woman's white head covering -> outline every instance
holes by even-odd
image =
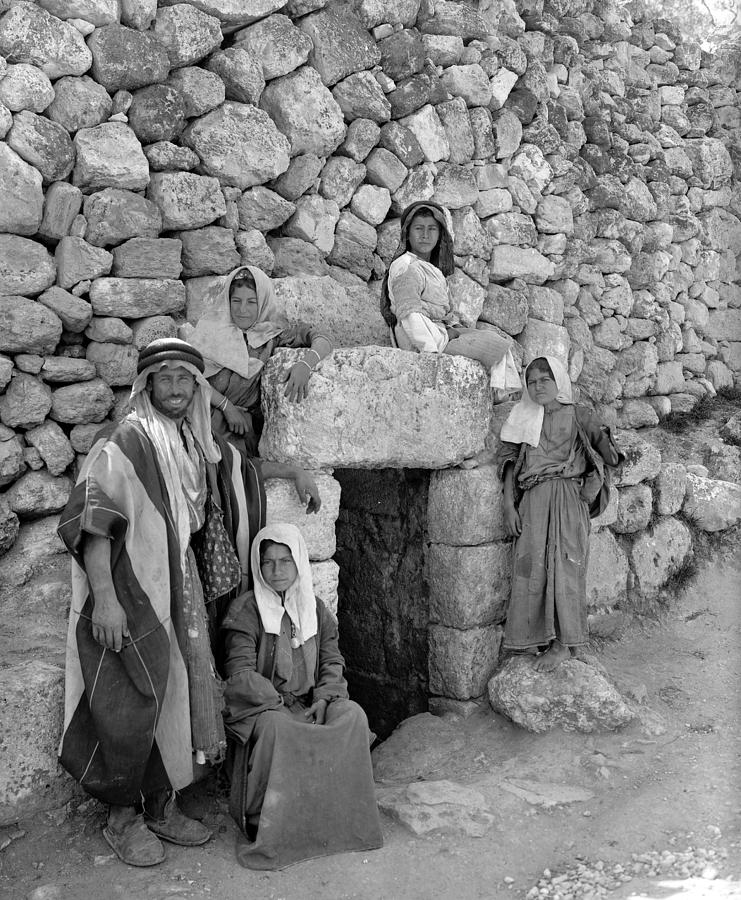
[[[265,527],[258,532],[252,544],[251,557],[256,602],[263,626],[267,633],[279,634],[284,611],[288,614],[295,628],[299,646],[316,635],[318,627],[315,597],[308,551],[301,531],[293,524],[277,523]],[[285,604],[281,603],[281,597],[265,582],[260,567],[260,545],[267,540],[288,546],[298,570],[297,578],[285,593]]]
[[[249,355],[245,342],[252,348],[259,348],[286,328],[286,323],[278,312],[272,281],[262,270],[253,266],[239,266],[227,275],[219,278],[206,296],[203,313],[198,323],[188,334],[188,342],[201,352],[206,362],[205,376],[210,377],[223,368],[227,368],[245,378],[253,378],[262,368],[264,362]],[[255,322],[244,332],[232,321],[230,299],[230,292],[233,281],[248,271],[255,281],[257,302],[257,314]]]
[[[514,443],[525,443],[537,448],[539,444],[544,416],[544,407],[531,398],[527,388],[527,372],[537,360],[545,360],[552,371],[558,392],[556,398],[561,404],[573,405],[572,385],[566,367],[558,358],[550,356],[540,356],[527,365],[522,374],[522,397],[513,408],[501,430],[500,440]]]

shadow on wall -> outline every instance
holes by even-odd
[[[335,558],[340,568],[338,616],[341,648],[346,660],[350,694],[366,710],[372,728],[380,738],[386,738],[402,719],[427,710],[428,653],[427,638],[429,607],[427,588],[423,575],[429,471],[408,469],[346,470],[333,472],[342,487],[340,514],[336,525],[337,549]]]

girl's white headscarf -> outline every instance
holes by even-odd
[[[544,416],[544,408],[530,397],[527,387],[527,372],[536,360],[533,360],[524,370],[522,376],[522,396],[519,402],[514,406],[501,430],[500,440],[514,443],[526,443],[536,448],[539,444]],[[562,404],[573,405],[573,399],[571,382],[566,368],[560,360],[551,356],[542,356],[535,358],[546,360],[553,374],[558,391],[556,399]]]
[[[253,266],[240,266],[218,280],[214,288],[206,298],[203,314],[194,329],[188,333],[187,341],[202,353],[206,363],[205,376],[210,377],[223,368],[227,368],[245,378],[253,378],[262,368],[264,362],[249,355],[245,342],[245,337],[250,347],[259,348],[282,331],[287,325],[278,312],[272,281],[262,270]],[[255,281],[257,301],[257,316],[255,322],[244,332],[234,323],[231,316],[230,293],[232,282],[241,274],[249,271]]]
[[[318,627],[315,596],[308,553],[303,536],[298,528],[291,524],[279,523],[265,526],[258,532],[252,544],[251,556],[255,598],[263,626],[267,633],[279,634],[284,611],[288,614],[295,628],[300,645],[316,635]],[[260,567],[260,546],[265,539],[288,546],[298,570],[297,578],[285,593],[285,608],[279,596],[264,580]]]
[[[222,457],[211,430],[210,409],[211,389],[203,374],[191,363],[177,358],[156,363],[142,370],[137,376],[132,386],[129,403],[133,411],[129,416],[136,418],[155,447],[169,496],[178,533],[182,565],[189,545],[193,525],[199,525],[198,519],[203,516],[206,492],[205,478],[198,455],[197,445],[205,461],[216,464]],[[152,404],[147,385],[147,377],[166,368],[184,368],[196,378],[195,392],[184,421],[182,431],[187,447],[183,445],[177,422],[159,413]]]

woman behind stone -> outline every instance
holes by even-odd
[[[493,332],[463,327],[452,307],[446,279],[454,270],[452,221],[448,210],[435,203],[424,201],[411,204],[402,214],[400,244],[382,285],[381,312],[391,330],[392,343],[401,349],[464,356],[482,362],[490,372],[492,388],[503,394],[520,389],[520,380],[508,341]]]
[[[254,589],[233,601],[222,626],[226,660],[225,721],[230,744],[232,778],[230,810],[242,831],[237,844],[238,861],[253,869],[279,869],[299,861],[338,852],[373,849],[383,845],[370,760],[368,724],[363,710],[348,698],[336,622],[320,600],[315,598],[307,549],[298,527],[276,523],[260,530],[253,541]]]
[[[271,279],[257,267],[240,266],[221,279],[216,290],[208,299],[204,313],[194,329],[190,328],[182,335],[201,352],[206,361],[206,376],[212,388],[212,425],[214,432],[244,447],[248,456],[255,456],[264,421],[260,405],[260,385],[264,365],[277,347],[308,348],[303,358],[292,367],[287,379],[285,396],[292,401],[301,401],[306,395],[308,382],[315,366],[332,351],[331,341],[316,329],[302,322],[290,326],[279,316]]]
[[[522,399],[513,409],[501,430],[502,447],[498,456],[499,473],[504,482],[505,529],[515,539],[511,597],[505,626],[504,649],[541,653],[535,663],[537,670],[550,671],[588,642],[586,588],[590,519],[604,510],[608,497],[605,466],[616,466],[622,459],[607,428],[588,408],[574,406],[569,375],[560,360],[549,356],[536,359],[525,368]]]

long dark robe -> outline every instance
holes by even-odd
[[[131,806],[145,795],[164,788],[181,788],[193,782],[193,772],[181,553],[167,492],[155,448],[137,421],[128,419],[93,446],[85,473],[78,481],[60,518],[59,533],[72,556],[73,598],[67,644],[65,719],[59,761],[88,793],[106,803]],[[218,478],[227,527],[246,569],[250,549],[239,546],[263,525],[265,504],[259,464],[246,460],[222,442]],[[83,555],[85,534],[106,537],[111,543],[111,575],[117,598],[125,612],[130,635],[119,654],[104,648],[92,638],[93,599],[90,595]]]
[[[235,599],[224,621],[226,656],[225,722],[232,741],[232,788],[229,807],[242,832],[237,844],[237,861],[252,869],[279,869],[296,862],[339,852],[374,849],[383,845],[370,758],[367,720],[360,706],[348,699],[336,623],[321,601],[317,601],[318,632],[305,659],[314,660],[313,687],[305,696],[293,696],[275,667],[281,639],[264,631],[252,592]],[[309,705],[322,698],[329,702],[325,724],[316,727],[302,715]],[[254,842],[245,837],[253,828],[257,828]],[[293,652],[296,659],[304,651],[303,647]]]

